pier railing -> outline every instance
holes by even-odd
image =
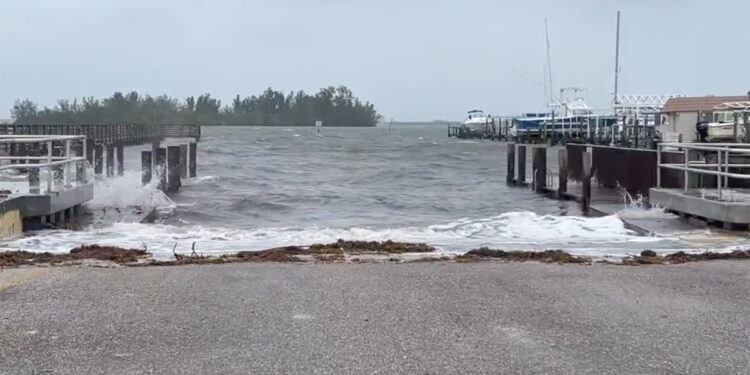
[[[0,135],[0,190],[6,190],[13,194],[48,194],[61,191],[87,183],[87,172],[85,155],[86,151],[86,137],[82,135],[49,135],[45,136],[29,135]]]
[[[716,187],[718,199],[722,201],[722,191],[732,187],[745,187],[750,186],[750,144],[732,143],[715,144],[697,143],[663,143],[658,145],[659,151],[666,149],[683,153],[683,161],[678,163],[672,162],[665,162],[661,157],[661,152],[657,152],[657,163],[658,167],[657,178],[657,187],[662,187],[662,169],[675,170],[684,173],[682,188],[686,194],[690,186],[691,176],[707,176],[712,177],[708,183],[704,178],[702,185],[704,190],[712,185]]]
[[[85,135],[88,140],[97,144],[111,144],[132,145],[143,144],[162,140],[166,138],[194,138],[197,142],[201,136],[200,126],[192,124],[185,125],[145,124],[0,124],[0,134],[7,135]]]

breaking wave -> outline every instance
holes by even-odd
[[[192,243],[196,241],[196,249],[205,254],[221,254],[249,250],[260,250],[278,246],[333,242],[339,239],[352,240],[390,240],[428,243],[446,252],[463,252],[478,246],[533,249],[561,248],[576,253],[591,255],[592,251],[604,254],[617,253],[618,244],[634,242],[652,242],[660,239],[652,237],[642,237],[625,228],[622,222],[615,216],[596,218],[565,216],[539,215],[529,212],[509,212],[497,216],[479,219],[462,219],[444,224],[421,227],[386,228],[320,228],[316,227],[298,228],[264,228],[245,230],[192,225],[178,226],[162,224],[117,223],[101,228],[92,228],[84,231],[48,230],[10,242],[7,247],[35,251],[66,252],[79,245],[92,243],[146,248],[157,257],[169,257],[176,243],[177,251],[190,249]]]
[[[136,206],[149,207],[155,207],[161,212],[174,210],[175,206],[174,202],[163,192],[158,187],[158,177],[155,176],[150,184],[142,185],[141,180],[141,173],[137,171],[127,171],[121,176],[108,178],[104,178],[95,180],[94,189],[94,198],[85,204],[90,208],[124,208]]]

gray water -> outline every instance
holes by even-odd
[[[389,227],[424,226],[467,217],[487,217],[510,211],[530,211],[540,214],[575,215],[580,213],[575,204],[545,199],[525,189],[507,187],[505,182],[506,148],[505,143],[495,142],[449,139],[444,126],[427,125],[419,126],[401,126],[391,131],[387,128],[322,128],[319,134],[315,128],[205,127],[199,150],[199,175],[216,177],[201,185],[190,186],[174,197],[175,203],[189,203],[170,222],[180,219],[214,225],[231,226],[245,229],[275,226]]]
[[[195,243],[199,252],[216,254],[245,250],[257,250],[277,246],[332,242],[338,239],[418,241],[429,243],[444,251],[461,252],[480,246],[508,249],[565,249],[574,253],[598,256],[634,254],[645,248],[660,250],[715,248],[742,244],[745,238],[723,237],[718,243],[711,232],[699,231],[662,237],[642,237],[627,229],[617,216],[598,218],[582,217],[576,203],[544,198],[526,189],[506,186],[506,144],[499,142],[448,138],[446,127],[431,125],[405,125],[393,128],[227,127],[204,127],[198,150],[198,177],[186,180],[180,192],[167,198],[153,186],[140,187],[139,148],[126,149],[126,176],[97,183],[92,209],[139,204],[159,204],[162,216],[156,224],[121,222],[89,227],[81,231],[48,230],[8,243],[4,247],[41,251],[66,251],[83,243],[115,244],[125,246],[145,246],[157,256],[170,257],[173,246],[186,251]],[[635,208],[631,215],[666,215]]]

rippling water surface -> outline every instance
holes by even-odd
[[[147,247],[158,256],[168,256],[176,242],[179,250],[188,251],[193,242],[201,253],[216,253],[261,249],[273,246],[333,241],[340,239],[423,241],[437,246],[443,251],[463,251],[482,245],[504,248],[533,249],[559,248],[590,255],[619,255],[637,252],[644,248],[669,249],[694,247],[709,235],[700,231],[670,238],[641,237],[626,229],[618,217],[582,218],[575,203],[545,199],[525,189],[505,186],[506,144],[499,142],[448,139],[445,126],[412,125],[393,128],[325,128],[269,127],[204,127],[198,154],[198,178],[186,180],[181,191],[168,198],[150,186],[140,187],[138,149],[127,150],[126,177],[97,183],[95,200],[88,205],[94,209],[148,203],[159,205],[164,216],[154,225],[123,222],[89,228],[83,231],[46,231],[8,243],[6,247],[63,252],[82,243],[106,243]],[[734,238],[721,245],[734,244]]]

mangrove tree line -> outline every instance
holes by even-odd
[[[208,94],[187,98],[183,101],[165,95],[156,97],[135,92],[126,93],[116,92],[110,97],[102,99],[87,97],[81,99],[61,100],[52,108],[41,108],[29,99],[17,100],[10,112],[17,124],[42,123],[55,124],[118,123],[187,124],[216,125],[259,125],[263,126],[286,125],[312,126],[319,120],[326,126],[375,126],[380,118],[372,103],[362,102],[345,86],[324,88],[314,95],[310,95],[302,91],[285,93],[269,88],[259,95],[246,97],[236,96],[229,105],[222,106],[221,101]]]

